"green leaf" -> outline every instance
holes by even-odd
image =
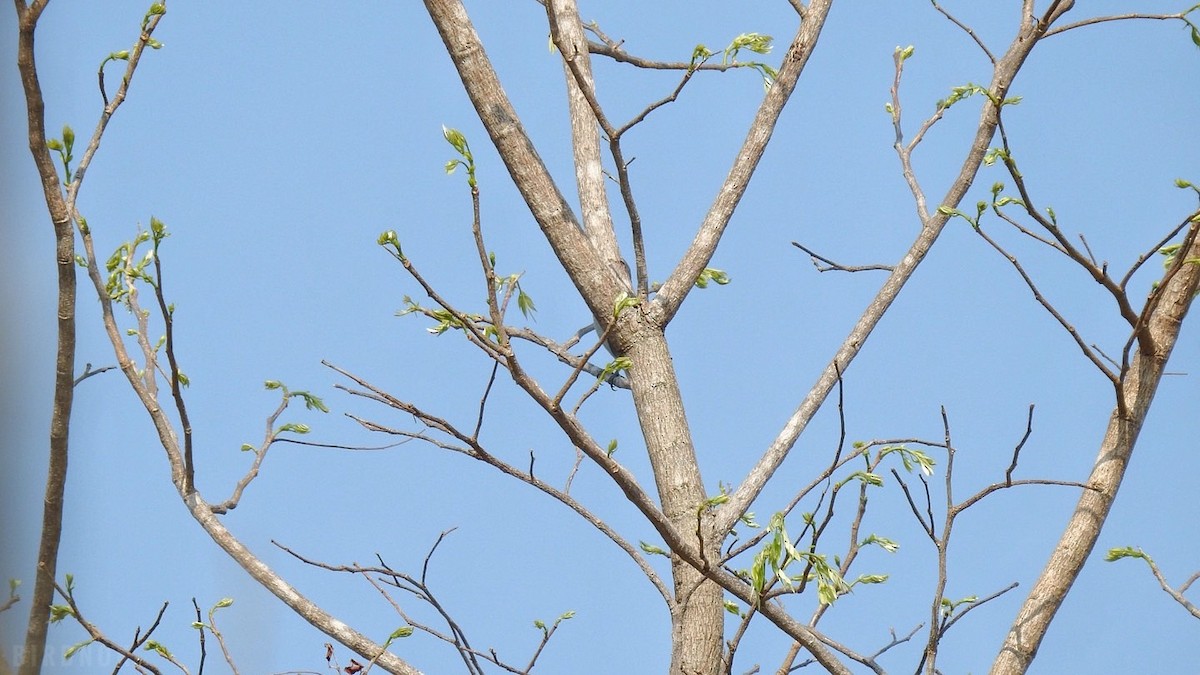
[[[276,433],[292,432],[299,434],[308,434],[311,430],[309,425],[301,423],[285,423],[279,427]]]
[[[953,87],[950,96],[937,102],[936,106],[938,110],[945,110],[962,100],[977,94],[986,94],[987,92],[984,88],[973,83],[968,83],[965,85]]]
[[[818,582],[818,599],[820,604],[825,605],[831,605],[837,600],[837,591],[832,585],[824,583]]]
[[[317,410],[324,413],[328,413],[329,409],[320,397],[318,397],[306,391],[293,391],[288,394],[289,397],[298,397],[303,399],[307,410]]]
[[[519,289],[517,299],[518,307],[522,314],[527,318],[536,311],[536,307],[532,298],[522,290]]]
[[[52,623],[57,623],[70,616],[74,616],[74,611],[67,605],[56,605],[52,604],[50,621]]]
[[[213,610],[225,608],[232,606],[234,603],[234,599],[226,597],[220,600],[213,606]]]
[[[244,452],[251,451],[255,450],[255,446],[245,443],[240,446],[240,451]]]
[[[882,575],[878,574],[862,574],[855,580],[854,584],[876,584],[885,583],[889,577],[885,574]]]
[[[278,381],[272,380],[268,380],[264,382],[264,387],[268,390],[283,389],[284,387],[282,383]]]
[[[877,545],[889,553],[893,553],[897,551],[899,547],[898,543],[892,540],[872,534],[865,539],[860,544],[864,546],[869,545]]]
[[[166,659],[173,660],[173,656],[166,646],[155,640],[149,640],[143,648],[146,651],[154,651]]]
[[[755,62],[755,63],[748,64],[762,75],[764,82],[764,89],[769,89],[770,85],[774,82],[777,77],[777,71],[772,67],[764,63]]]
[[[773,44],[773,38],[770,36],[754,32],[737,35],[725,50],[725,56],[726,62],[735,58],[741,49],[745,49],[758,54],[767,54],[772,50]]]
[[[648,554],[657,555],[668,556],[668,552],[664,549],[658,546],[650,544],[644,541],[639,541],[639,545],[642,551]]]
[[[911,472],[914,467],[919,467],[920,471],[927,476],[931,476],[936,462],[922,450],[913,450],[903,446],[890,446],[883,448],[880,452],[880,459],[890,454],[899,454],[905,470]]]
[[[722,286],[730,283],[731,279],[724,271],[714,268],[705,268],[699,275],[695,282],[695,286],[701,289],[707,288],[710,281]]]
[[[10,595],[14,593],[21,584],[22,583],[20,579],[10,578],[8,583],[10,590]]]
[[[64,125],[62,138],[67,152],[70,153],[75,139],[75,134],[72,128],[68,125]]]
[[[710,497],[703,501],[698,508],[698,512],[703,512],[711,508],[728,502],[730,498],[728,494],[723,493],[712,497]]]
[[[613,317],[617,318],[623,310],[640,305],[641,301],[637,296],[629,296],[627,292],[622,291],[616,298],[614,302],[614,308]]]
[[[151,235],[156,244],[169,235],[165,225],[162,221],[151,215],[150,221]]]
[[[868,486],[879,486],[883,485],[882,478],[878,475],[870,472],[862,471],[854,471],[843,483],[853,480],[857,480]]]
[[[401,626],[392,632],[387,639],[387,644],[397,639],[405,638],[411,636],[415,630],[410,626]]]
[[[723,606],[727,612],[739,617],[742,617],[743,615],[738,604],[732,600],[726,599],[723,602]]]
[[[1200,47],[1200,31],[1194,25],[1191,29],[1191,38],[1193,42],[1196,46]]]
[[[1126,558],[1137,558],[1149,560],[1149,557],[1142,551],[1133,547],[1125,547],[1121,548],[1113,548],[1108,551],[1105,557],[1106,561],[1111,562]]]
[[[442,128],[444,137],[458,153],[465,156],[469,153],[468,145],[465,137],[461,132],[456,129],[450,128],[443,125]]]
[[[95,639],[89,639],[71,646],[64,652],[64,660],[69,660],[77,652],[81,649],[93,643]]]
[[[952,616],[955,610],[960,606],[966,604],[972,604],[978,601],[977,596],[968,596],[956,601],[951,601],[945,597],[941,601],[941,614],[945,617]]]
[[[615,452],[618,446],[618,442],[617,439],[612,439],[609,443],[607,447],[606,454],[610,459]]]
[[[597,379],[602,380],[623,371],[628,371],[632,365],[632,361],[629,357],[621,356],[608,363],[601,372]]]
[[[377,239],[377,244],[381,246],[392,246],[395,250],[395,254],[402,262],[406,259],[403,253],[399,238],[394,230],[387,230],[379,235]]]

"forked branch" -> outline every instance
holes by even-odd
[[[820,408],[839,377],[854,359],[880,320],[931,248],[950,217],[939,209],[926,216],[922,202],[918,199],[922,228],[917,238],[881,287],[816,383],[753,468],[718,514],[718,531],[728,532],[757,497],[791,450],[800,435]],[[996,64],[976,133],[957,176],[942,201],[943,205],[954,207],[961,202],[972,184],[999,122],[999,109],[1016,74],[1048,25],[1026,19],[1006,53]]]

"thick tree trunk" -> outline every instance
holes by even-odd
[[[711,534],[711,523],[700,511],[706,496],[675,371],[665,336],[660,328],[648,326],[619,348],[632,360],[629,376],[634,403],[656,481],[662,510],[673,527],[708,560],[714,560],[720,543]],[[672,561],[674,588],[674,605],[671,609],[672,631],[671,675],[693,675],[719,672],[721,664],[724,614],[721,588],[704,578],[692,565],[675,556]]]

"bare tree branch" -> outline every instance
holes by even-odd
[[[372,430],[424,440],[444,449],[456,451],[481,461],[504,473],[541,491],[568,507],[612,541],[634,561],[664,598],[667,604],[671,604],[671,595],[666,585],[637,549],[622,537],[607,523],[593,513],[564,490],[560,490],[529,472],[522,471],[486,451],[479,443],[477,438],[463,434],[448,421],[429,414],[414,405],[395,398],[364,380],[324,361],[323,364],[365,388],[365,392],[338,386],[349,393],[374,400],[412,415],[423,424],[455,439],[465,447],[441,443],[419,433],[399,431],[376,423],[359,422]],[[628,470],[606,456],[605,472],[611,475],[615,470],[628,475]],[[643,504],[651,504],[643,493],[641,500]],[[653,517],[661,521],[661,514]]]
[[[465,9],[458,0],[426,0],[425,5],[463,82],[466,91],[523,198],[559,260],[595,317],[602,317],[611,312],[611,304],[624,284],[586,237],[581,226],[536,151],[499,81]]]
[[[116,368],[116,366],[105,366],[92,370],[92,365],[90,362],[85,364],[85,369],[74,381],[74,385],[77,386],[85,380],[91,377]]]
[[[1059,542],[1017,616],[991,671],[995,675],[1024,673],[1042,641],[1071,584],[1094,547],[1126,470],[1136,441],[1171,352],[1177,340],[1182,322],[1200,286],[1200,266],[1193,261],[1200,259],[1200,239],[1193,236],[1178,254],[1178,265],[1166,273],[1151,302],[1154,306],[1146,321],[1154,346],[1153,353],[1136,352],[1120,387],[1120,405],[1114,410],[1087,484],[1093,488],[1083,492]],[[1190,232],[1194,235],[1200,224],[1195,224]]]
[[[586,38],[575,0],[547,0],[546,7],[551,36],[564,60],[568,107],[571,124],[576,178],[579,193],[583,226],[589,240],[599,256],[620,275],[621,257],[609,208],[602,166],[597,118],[598,103],[594,98],[594,84]]]
[[[1044,36],[1049,37],[1077,28],[1106,22],[1128,20],[1165,20],[1178,19],[1182,21],[1185,17],[1185,13],[1163,14],[1129,13],[1124,14],[1095,17],[1067,24],[1049,31]]]
[[[102,631],[83,616],[70,590],[62,588],[55,581],[54,588],[67,603],[71,611],[71,616],[88,634],[92,640],[121,656],[123,660],[127,660],[156,675],[161,675],[161,671],[157,667],[133,653],[133,649],[126,649],[108,638]],[[135,637],[134,649],[140,646],[149,636],[158,625],[168,604],[164,602],[150,630],[139,640]]]
[[[814,266],[819,272],[834,271],[856,272],[867,271],[886,271],[890,272],[894,270],[893,266],[877,264],[861,265],[843,265],[825,257],[793,240],[792,245],[798,248],[809,255]],[[820,265],[824,262],[825,266]]]
[[[922,229],[917,238],[866,309],[814,386],[757,463],[718,514],[716,526],[722,532],[728,531],[756,498],[791,450],[799,436],[824,402],[839,376],[857,355],[873,330],[939,236],[949,216],[940,210],[926,217],[922,212]],[[943,205],[953,208],[962,200],[973,181],[999,122],[999,109],[1017,72],[1036,44],[1045,27],[1026,21],[1006,53],[997,63],[988,90],[988,101],[984,103],[977,132],[958,174],[942,201]]]
[[[1111,371],[1103,362],[1098,354],[1090,348],[1078,331],[1058,310],[1044,295],[1016,257],[1005,249],[994,239],[986,233],[982,227],[976,227],[974,231],[1011,264],[1031,291],[1035,299],[1063,328],[1071,337],[1083,353],[1112,384],[1119,387],[1120,383],[1120,378],[1118,374]]]
[[[994,66],[997,60],[993,53],[988,49],[986,45],[973,29],[952,15],[946,10],[935,0],[931,3],[935,9],[955,25],[964,31],[977,45]]]
[[[775,78],[760,106],[748,133],[714,201],[689,247],[651,303],[650,311],[656,324],[664,326],[669,323],[692,288],[701,271],[708,265],[719,241],[746,189],[768,143],[785,105],[790,98],[816,44],[831,7],[831,0],[810,0],[805,17],[784,56]],[[730,520],[723,517],[721,525]]]
[[[78,190],[108,121],[124,99],[142,53],[161,17],[162,13],[144,18],[141,34],[130,53],[124,79],[115,99],[107,104],[72,177],[64,175],[68,183],[65,194],[51,155],[45,130],[45,105],[36,67],[34,41],[38,22],[48,0],[37,0],[31,5],[15,0],[18,23],[17,63],[25,98],[29,147],[40,178],[46,203],[55,234],[58,277],[58,337],[55,367],[55,380],[49,439],[49,458],[36,574],[21,663],[17,666],[19,675],[34,675],[40,672],[44,656],[50,605],[54,591],[51,585],[57,573],[57,559],[62,530],[62,514],[67,473],[69,424],[73,401],[75,352],[76,263],[74,223],[80,222],[75,207]],[[74,139],[65,128],[60,145],[69,154]]]

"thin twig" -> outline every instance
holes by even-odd
[[[93,376],[112,370],[116,369],[116,366],[106,366],[93,370],[90,362],[85,364],[85,369],[74,381],[74,385],[77,386],[83,381]]]
[[[1012,582],[1011,584],[985,597],[970,603],[967,606],[962,612],[957,614],[945,621],[940,630],[940,634],[944,637],[948,630],[956,623],[970,612],[986,603],[991,601],[1012,590],[1019,586],[1019,582]]]
[[[471,434],[472,438],[478,439],[482,427],[487,400],[490,393],[495,382],[499,367],[499,363],[493,363],[491,372],[483,393],[480,400],[478,414],[475,426]]]
[[[194,609],[196,620],[195,624],[197,628],[200,657],[196,675],[203,675],[207,656],[206,647],[205,627],[201,610],[195,597],[191,598]]]
[[[890,272],[894,270],[893,266],[879,264],[859,265],[843,265],[825,257],[797,242],[793,241],[792,245],[798,248],[809,255],[815,268],[820,272],[833,271],[855,272],[868,271],[886,271]],[[817,263],[825,263],[824,267]]]
[[[1007,485],[1012,485],[1012,475],[1016,468],[1019,458],[1019,454],[1032,433],[1032,425],[1033,415],[1035,407],[1034,404],[1030,404],[1028,410],[1026,430],[1018,443],[1014,448],[1011,462],[1005,473],[1005,481]]]
[[[1200,211],[1195,211],[1187,216],[1165,236],[1139,256],[1118,284],[1121,289],[1125,290],[1133,275],[1150,259],[1158,255],[1160,250],[1164,247],[1182,231],[1200,218]]]
[[[575,512],[615,543],[634,561],[669,604],[671,593],[658,574],[648,563],[638,550],[617,533],[614,529],[566,492],[558,489],[542,480],[501,460],[483,448],[476,439],[459,432],[453,424],[446,420],[428,413],[414,405],[397,399],[360,378],[323,360],[324,365],[362,386],[365,390],[354,390],[338,385],[342,389],[351,394],[379,402],[412,415],[424,425],[449,436],[463,445],[457,446],[441,442],[422,434],[398,430],[350,416],[370,430],[420,439],[442,448],[464,454],[480,461],[549,495]],[[629,471],[602,453],[604,460],[602,466],[609,475]]]
[[[1049,37],[1077,28],[1106,22],[1126,20],[1164,20],[1177,19],[1184,20],[1184,13],[1164,14],[1129,13],[1125,14],[1095,17],[1064,25],[1046,32],[1043,37]]]
[[[114,642],[94,625],[85,619],[78,607],[72,593],[62,587],[55,581],[53,586],[60,596],[66,601],[72,612],[72,617],[88,634],[93,640],[126,659],[157,675],[161,675],[161,671],[153,664]],[[164,603],[150,631],[158,625],[158,621],[166,609],[168,603]],[[149,630],[144,638],[149,638]]]
[[[975,227],[974,231],[1007,260],[1014,268],[1033,294],[1035,299],[1063,328],[1072,338],[1083,353],[1114,386],[1119,386],[1120,376],[1109,369],[1095,352],[1088,345],[1076,329],[1041,292],[1036,284],[1015,255],[1010,253],[994,239],[988,235],[982,227]]]
[[[988,49],[986,45],[973,29],[952,15],[946,10],[935,0],[931,2],[935,9],[946,17],[950,21],[965,32],[977,45],[984,53],[992,64],[995,65],[997,60],[993,53]]]

